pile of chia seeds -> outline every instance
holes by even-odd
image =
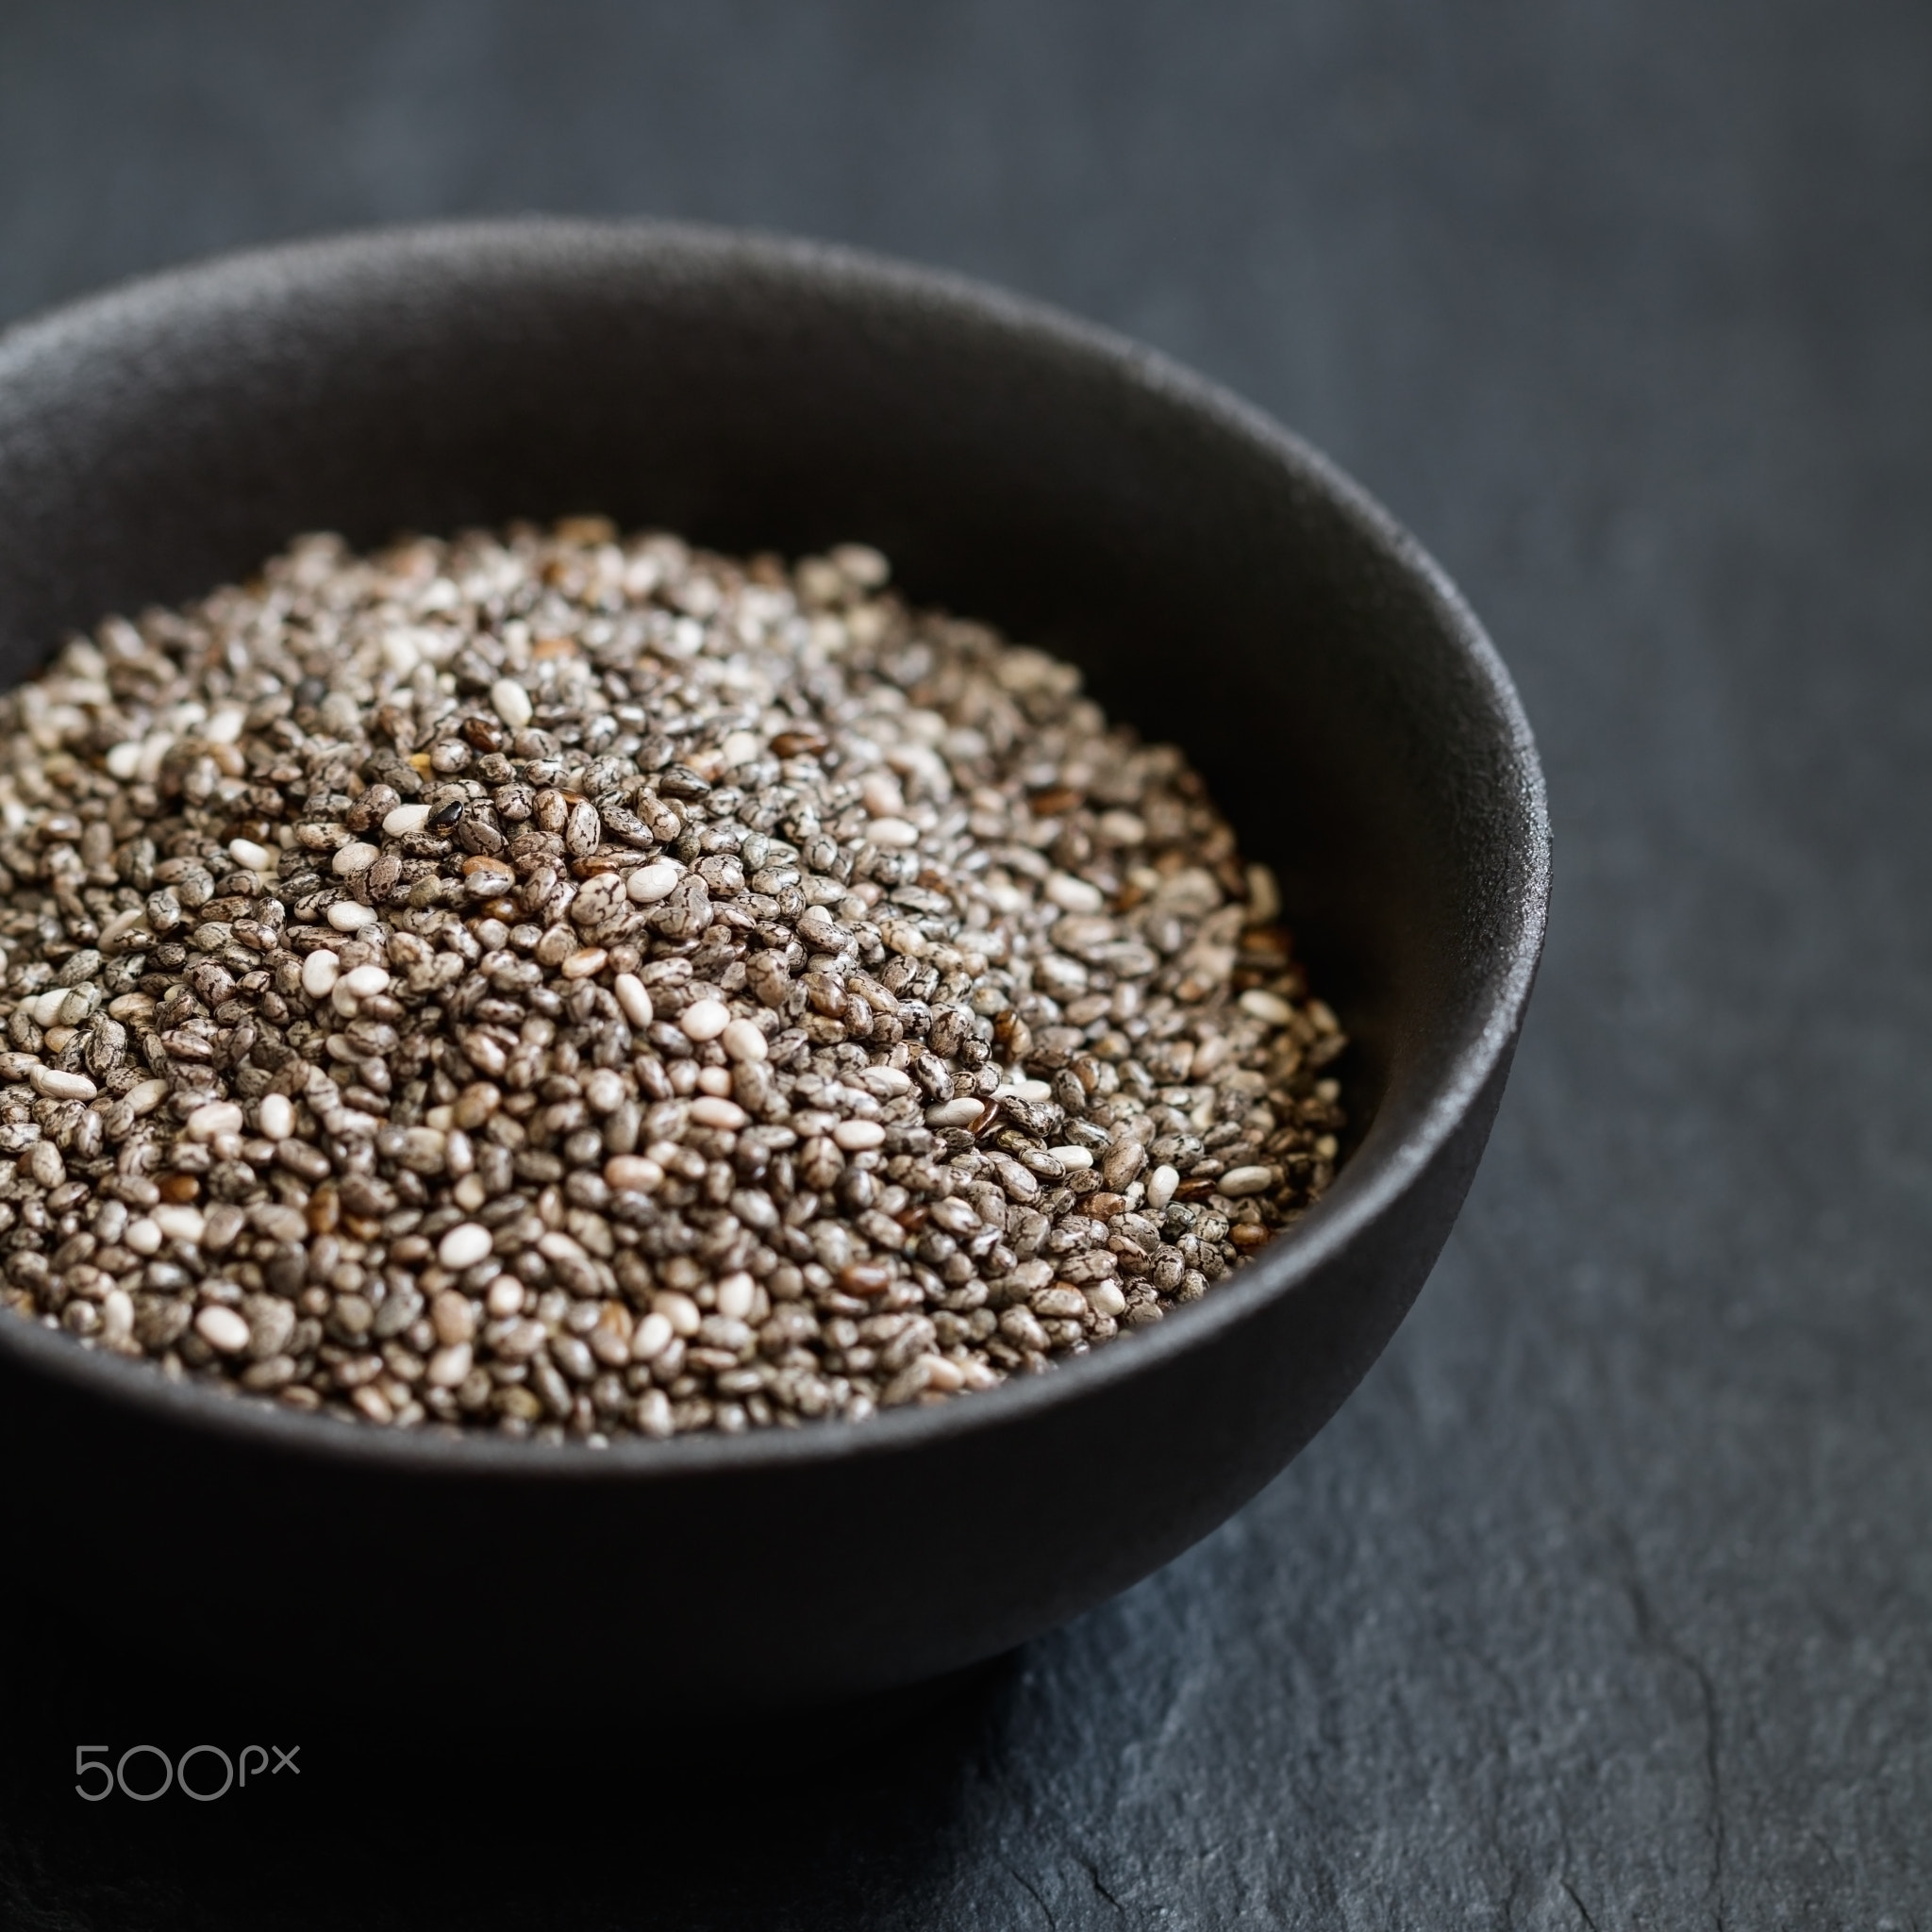
[[[108,620],[1,703],[0,1299],[79,1342],[299,1408],[394,1426],[461,1425],[556,1440],[794,1424],[984,1390],[1164,1318],[1297,1218],[1330,1181],[1338,1154],[1337,1021],[1305,988],[1266,869],[1249,865],[1180,754],[1108,723],[1071,665],[895,595],[880,555],[858,544],[798,562],[723,557],[588,517],[358,554],[322,534],[192,607]]]

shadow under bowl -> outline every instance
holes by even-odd
[[[834,249],[684,227],[525,222],[368,234],[217,260],[67,308],[0,340],[0,676],[24,678],[71,629],[240,577],[299,531],[333,527],[356,541],[590,510],[729,549],[807,550],[855,538],[883,548],[904,591],[1070,657],[1110,712],[1188,750],[1254,857],[1275,867],[1302,956],[1356,1042],[1341,1065],[1354,1132],[1344,1169],[1319,1207],[1200,1303],[1040,1378],[865,1424],[587,1448],[351,1426],[163,1377],[24,1321],[0,1318],[0,1523],[19,1582],[285,1690],[306,1655],[355,1695],[495,1694],[588,1721],[627,1710],[758,1713],[897,1690],[1009,1648],[1145,1576],[1251,1498],[1330,1417],[1386,1343],[1439,1254],[1487,1138],[1536,971],[1548,890],[1548,823],[1531,736],[1503,668],[1474,618],[1417,545],[1321,457],[1224,393],[1120,339],[991,291]]]

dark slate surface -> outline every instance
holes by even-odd
[[[375,220],[523,208],[671,212],[831,235],[991,275],[1139,333],[1219,375],[1315,437],[1417,528],[1488,616],[1541,732],[1559,834],[1557,907],[1541,990],[1490,1158],[1443,1264],[1388,1357],[1315,1447],[1235,1522],[1163,1574],[1012,1661],[889,1748],[814,1769],[806,1740],[739,1740],[665,1795],[638,1797],[626,1763],[677,1769],[648,1737],[593,1766],[575,1746],[452,1747],[446,1712],[359,1709],[355,1649],[428,1633],[347,1632],[330,1673],[356,1734],[307,1746],[308,1777],[211,1806],[83,1807],[68,1793],[77,1732],[132,1742],[141,1681],[169,1681],[165,1630],[79,1643],[16,1606],[0,1767],[0,1924],[58,1927],[401,1926],[1920,1926],[1932,1923],[1932,1315],[1922,1289],[1932,1223],[1931,653],[1932,15],[1871,0],[1075,5],[198,5],[0,10],[0,314],[214,247]],[[287,1687],[265,1684],[242,1728],[275,1732]]]

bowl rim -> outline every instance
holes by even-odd
[[[581,261],[588,250],[808,281],[832,296],[882,298],[1044,345],[1110,370],[1284,469],[1407,577],[1480,686],[1498,725],[1524,861],[1521,885],[1508,898],[1509,955],[1476,1004],[1481,1020],[1455,1053],[1413,1124],[1383,1146],[1360,1146],[1306,1218],[1176,1319],[1124,1334],[1079,1357],[958,1401],[882,1410],[861,1424],[831,1423],[652,1439],[616,1435],[604,1447],[506,1439],[493,1432],[357,1424],[158,1373],[156,1365],[78,1347],[71,1337],[7,1310],[0,1347],[35,1374],[134,1410],[146,1421],[288,1457],[449,1479],[489,1475],[543,1482],[654,1482],[890,1456],[1019,1424],[1208,1347],[1265,1301],[1291,1293],[1365,1234],[1428,1169],[1510,1052],[1533,987],[1547,925],[1552,848],[1546,788],[1529,722],[1500,655],[1449,575],[1379,502],[1321,452],[1228,389],[1113,329],[975,278],[837,243],[753,229],[641,217],[615,221],[540,215],[372,226],[215,255],[117,283],[22,320],[0,332],[0,391],[79,336],[114,333],[168,313],[244,304],[252,293],[384,267],[470,261],[493,273],[542,273],[547,259]]]

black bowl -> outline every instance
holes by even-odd
[[[587,1448],[351,1426],[164,1378],[10,1316],[0,1320],[0,1521],[19,1579],[288,1691],[293,1658],[325,1656],[360,1695],[510,1692],[517,1708],[594,1719],[624,1708],[751,1712],[910,1686],[1014,1645],[1146,1575],[1252,1497],[1329,1418],[1386,1343],[1439,1254],[1486,1140],[1530,991],[1544,927],[1549,850],[1543,789],[1528,728],[1502,665],[1470,612],[1418,546],[1324,459],[1229,396],[1122,340],[996,292],[832,249],[685,228],[531,222],[372,234],[234,258],[140,283],[23,326],[0,341],[0,644],[8,676],[25,676],[72,627],[238,577],[297,532],[329,526],[358,541],[587,509],[728,547],[799,551],[857,538],[885,549],[904,588],[1073,658],[1112,711],[1188,748],[1255,856],[1275,865],[1304,957],[1357,1042],[1342,1065],[1354,1142],[1331,1193],[1291,1233],[1195,1306],[1041,1378],[863,1424]]]

